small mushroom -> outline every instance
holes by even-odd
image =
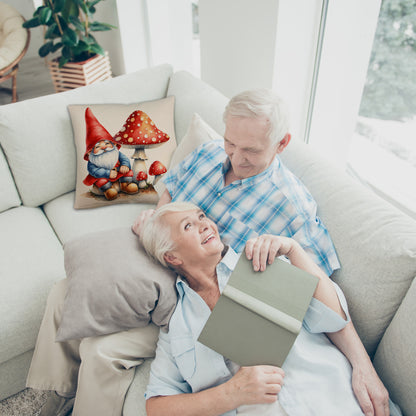
[[[146,181],[148,177],[147,173],[143,171],[141,171],[137,174],[136,179],[138,182],[138,183],[139,188],[143,188],[142,189],[147,187],[147,183]]]
[[[120,131],[114,136],[114,141],[124,147],[135,149],[132,159],[134,159],[132,169],[135,178],[140,171],[146,172],[146,165],[144,161],[148,159],[144,148],[154,148],[160,146],[170,139],[169,135],[160,130],[146,113],[140,110],[137,110],[130,114]]]
[[[165,174],[167,171],[166,167],[159,161],[154,161],[151,165],[149,169],[149,174],[154,176],[153,186],[154,184],[155,186],[157,182],[163,174]]]

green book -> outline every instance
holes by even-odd
[[[276,259],[272,265],[268,265],[264,272],[254,272],[251,261],[246,258],[244,252],[240,257],[239,261],[200,335],[198,341],[238,364],[244,366],[267,364],[281,367],[300,331],[304,317],[318,282],[318,278],[280,259]]]

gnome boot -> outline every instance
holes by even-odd
[[[121,191],[128,194],[134,194],[138,192],[138,187],[136,183],[130,182],[120,182]]]
[[[107,200],[115,200],[113,199],[117,198],[118,193],[117,190],[112,187],[110,187],[110,188],[104,191],[104,196],[105,196]]]

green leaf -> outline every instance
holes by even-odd
[[[44,38],[47,39],[53,39],[60,36],[59,30],[57,25],[55,22],[51,24],[45,33]]]
[[[71,59],[72,55],[71,50],[68,46],[64,45],[62,49],[62,57],[66,58],[68,62]]]
[[[38,16],[28,20],[24,22],[22,26],[25,28],[33,28],[39,26],[41,24]]]
[[[44,8],[40,9],[39,16],[39,20],[41,24],[46,25],[51,18],[52,16],[52,10],[48,7],[42,7]]]
[[[100,2],[102,1],[100,0],[95,0],[91,1],[87,1],[87,5],[89,8],[93,7]]]
[[[85,31],[85,26],[80,20],[78,17],[79,16],[70,16],[69,18],[69,22],[74,26],[76,30],[83,32]]]
[[[78,44],[79,38],[76,32],[73,30],[69,28],[67,28],[64,33],[62,37],[62,41],[65,45],[70,46],[74,46]]]
[[[74,0],[74,1],[77,5],[77,7],[81,8],[82,11],[86,14],[90,13],[89,12],[87,6],[83,0]]]
[[[109,24],[97,22],[94,22],[90,23],[89,27],[91,31],[107,31],[112,29],[115,28],[115,27]]]
[[[57,51],[58,50],[62,47],[63,47],[63,43],[61,42],[56,42],[58,43],[54,44],[51,51],[52,53]]]
[[[51,40],[40,47],[38,52],[40,57],[42,57],[42,58],[48,55],[52,50],[53,46],[53,42]]]
[[[54,0],[54,9],[55,13],[60,13],[62,11],[65,4],[65,0]]]
[[[60,68],[64,66],[64,65],[70,60],[62,55],[59,60],[59,66]]]
[[[79,7],[76,0],[66,0],[65,3],[64,7],[62,11],[62,17],[66,20],[64,21],[69,21],[69,17],[72,16],[79,16]]]
[[[77,49],[77,54],[79,54],[83,52],[89,51],[90,47],[86,42],[82,41],[80,41],[76,49]]]
[[[95,43],[95,44],[90,45],[90,50],[96,54],[105,55],[105,52],[103,48],[99,45]]]

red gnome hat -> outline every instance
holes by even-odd
[[[94,115],[91,109],[87,107],[85,112],[86,132],[86,151],[84,155],[84,159],[88,162],[90,151],[94,148],[95,144],[101,140],[109,140],[120,148],[120,145],[115,143],[111,135],[102,125],[97,119]]]

